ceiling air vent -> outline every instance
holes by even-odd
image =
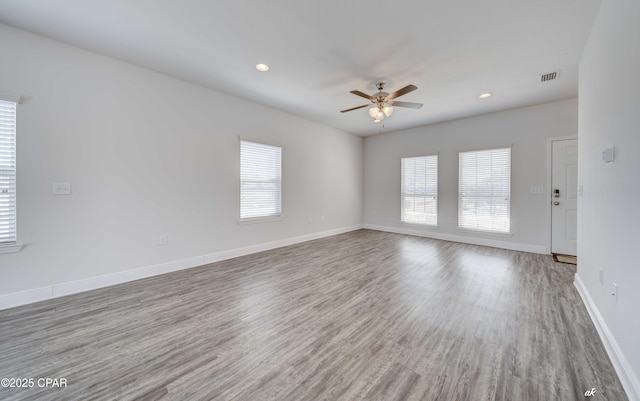
[[[553,71],[555,72],[548,73],[541,75],[541,82],[544,82],[553,80],[557,79],[558,75],[559,75],[559,71]]]

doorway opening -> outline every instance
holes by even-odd
[[[578,187],[578,138],[573,136],[568,138],[554,138],[549,140],[549,207],[549,215],[550,227],[549,232],[550,252],[556,260],[565,263],[575,263],[577,254],[577,209]]]

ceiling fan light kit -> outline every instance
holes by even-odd
[[[369,100],[373,103],[373,107],[370,107],[368,111],[374,122],[377,123],[381,121],[386,117],[390,117],[394,110],[394,106],[418,109],[422,107],[422,103],[403,102],[393,101],[393,99],[418,89],[415,85],[408,85],[401,89],[390,94],[384,91],[383,93],[384,83],[378,83],[377,86],[379,92],[371,96],[357,90],[354,90],[349,93],[351,93]],[[370,106],[368,104],[340,111],[343,113]]]

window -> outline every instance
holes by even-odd
[[[459,203],[458,224],[459,228],[502,233],[510,233],[510,182],[511,148],[498,149],[466,152],[459,152]]]
[[[438,155],[420,157],[402,158],[401,162],[402,178],[402,195],[401,218],[402,222],[429,225],[437,225],[438,178]]]
[[[241,193],[240,216],[241,220],[270,217],[277,217],[281,215],[281,155],[282,151],[280,147],[245,141],[241,141],[241,156],[240,181]]]
[[[0,95],[0,247],[13,245],[17,242],[16,225],[16,112],[18,100],[8,96]]]

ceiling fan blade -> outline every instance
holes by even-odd
[[[415,90],[418,89],[415,85],[408,85],[390,94],[386,97],[386,100],[390,100],[406,94]]]
[[[410,108],[414,109],[418,109],[422,107],[424,105],[421,103],[405,102],[397,101],[393,101],[389,103],[393,106]]]
[[[364,105],[348,109],[342,110],[341,109],[341,113],[343,113],[359,109],[370,106],[369,104],[366,104]]]
[[[360,96],[369,100],[374,101],[375,99],[375,98],[360,91],[356,90],[353,90],[349,92],[358,96]]]

